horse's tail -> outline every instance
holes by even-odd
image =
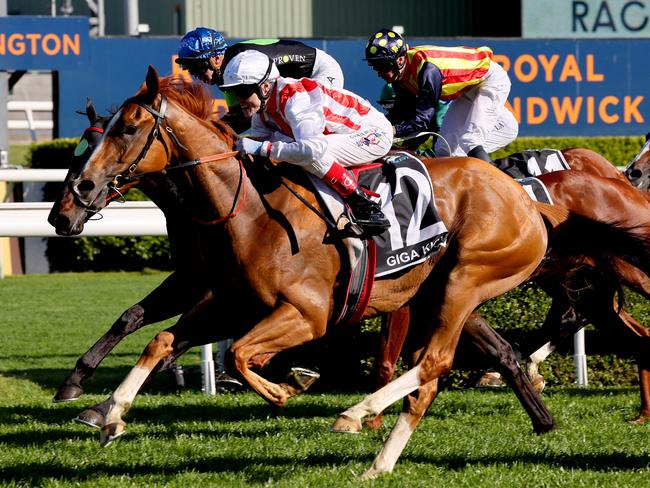
[[[650,276],[650,226],[629,226],[613,221],[598,221],[570,212],[568,218],[563,222],[556,226],[550,234],[548,252],[558,257],[571,259],[572,257],[589,258],[601,264],[609,263],[613,257],[621,259],[638,268]]]
[[[552,205],[536,201],[534,202],[537,209],[540,213],[546,222],[551,228],[555,228],[568,219],[570,215],[570,211],[565,208],[557,205]]]

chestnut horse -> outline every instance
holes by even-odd
[[[332,317],[335,288],[343,265],[330,228],[259,165],[237,160],[231,152],[235,135],[216,130],[203,116],[211,101],[180,80],[160,79],[151,67],[144,88],[134,97],[126,100],[107,128],[105,136],[76,179],[70,182],[70,198],[61,201],[60,214],[67,218],[71,229],[83,225],[87,209],[101,209],[111,186],[127,177],[183,166],[194,193],[182,195],[200,220],[224,223],[227,244],[213,255],[221,272],[212,276],[213,268],[205,268],[214,292],[228,304],[245,303],[241,310],[229,310],[251,329],[232,345],[236,368],[259,396],[281,406],[296,392],[286,385],[273,384],[250,369],[251,360],[261,355],[272,354],[323,336]],[[371,472],[390,471],[410,434],[434,396],[438,377],[449,370],[463,323],[480,303],[515,287],[529,277],[541,261],[548,241],[542,214],[565,230],[556,250],[576,239],[586,246],[603,226],[552,207],[533,203],[516,183],[493,167],[472,158],[445,158],[423,161],[432,178],[438,208],[452,238],[437,256],[400,274],[377,281],[364,316],[368,317],[396,310],[408,302],[419,311],[415,323],[422,332],[422,353],[413,369],[364,401],[362,409],[367,415],[406,396],[406,406],[386,447]],[[122,414],[128,409],[135,393],[160,359],[170,355],[184,339],[163,331],[148,348],[155,362],[139,361],[111,398],[111,406],[101,431],[104,445],[123,432]],[[647,250],[642,245],[627,257],[636,265],[647,269]],[[289,179],[287,185],[315,206],[315,199],[309,190]],[[605,225],[618,238],[633,238],[632,230]],[[577,236],[569,229],[581,229]],[[418,390],[417,398],[409,393]]]
[[[233,344],[234,363],[245,380],[266,400],[281,406],[295,393],[285,385],[273,384],[248,368],[252,358],[268,353],[275,353],[324,335],[332,314],[334,291],[342,264],[336,247],[326,235],[332,232],[320,218],[297,200],[286,188],[275,183],[263,167],[238,160],[231,155],[235,134],[217,133],[212,124],[202,121],[202,111],[211,101],[180,81],[159,80],[154,70],[150,69],[144,90],[124,103],[109,125],[103,139],[75,180],[70,183],[70,199],[61,201],[60,213],[68,219],[70,229],[82,225],[88,208],[102,207],[111,184],[122,175],[147,173],[217,154],[226,154],[224,159],[207,164],[188,165],[185,170],[195,191],[186,198],[204,202],[191,208],[208,208],[214,221],[225,219],[224,229],[230,245],[227,253],[214,253],[222,272],[214,275],[210,286],[228,303],[244,303],[237,319],[251,330]],[[438,207],[452,237],[448,246],[434,258],[395,277],[376,282],[365,317],[393,311],[416,296],[427,296],[429,317],[440,316],[438,323],[425,325],[431,331],[428,351],[408,376],[408,389],[399,388],[400,398],[421,385],[427,385],[450,367],[461,327],[473,309],[483,301],[517,286],[533,272],[544,255],[547,242],[546,229],[538,208],[551,218],[557,211],[546,206],[533,204],[518,185],[491,166],[468,157],[425,162],[435,186]],[[113,404],[102,431],[105,441],[120,433],[122,413],[155,364],[139,363],[112,396]],[[161,349],[160,358],[170,355],[178,338],[162,332],[154,346]],[[309,190],[291,181],[286,183],[315,206],[315,199]],[[206,221],[205,209],[197,216]]]
[[[213,323],[217,308],[209,305],[214,298],[208,286],[198,287],[202,281],[199,276],[192,279],[193,269],[200,269],[201,256],[188,247],[180,248],[179,242],[196,242],[191,233],[200,234],[211,228],[195,224],[185,215],[185,226],[180,226],[177,204],[177,196],[172,192],[165,193],[159,189],[175,187],[174,172],[164,174],[157,173],[149,174],[137,180],[138,186],[165,211],[172,244],[171,251],[176,270],[159,286],[142,300],[127,309],[106,333],[85,353],[79,358],[74,369],[59,388],[54,397],[55,402],[78,400],[83,390],[82,385],[116,344],[129,334],[146,325],[183,313],[181,320],[169,330],[176,335],[176,328],[189,328],[198,336],[187,344],[208,343],[215,333],[214,327],[208,327]],[[505,379],[509,382],[531,419],[535,433],[542,433],[553,429],[555,425],[551,415],[544,405],[528,379],[521,372],[516,357],[509,344],[485,323],[469,323],[464,326],[464,332],[473,347],[483,353],[482,365],[499,370]],[[92,102],[88,100],[85,113],[90,125],[82,134],[78,148],[84,151],[76,151],[66,179],[66,183],[77,177],[81,168],[100,141],[107,118],[97,116]],[[107,400],[86,409],[75,417],[76,421],[94,427],[101,427],[111,403]],[[49,217],[50,223],[57,228],[58,234],[67,235],[70,231],[67,219],[59,216],[61,201],[68,192],[68,185],[64,184],[63,191],[54,204]],[[299,375],[292,371],[288,379],[297,389],[306,390],[315,379],[315,375]],[[174,355],[168,357],[159,363],[158,371],[163,369],[181,355],[185,349],[177,349]],[[109,195],[109,200],[128,191],[128,187],[114,189],[114,195]],[[231,333],[230,324],[220,325],[220,334]],[[479,328],[482,333],[473,333],[472,328]],[[172,180],[163,185],[165,178]],[[217,307],[224,305],[217,301]],[[80,227],[73,232],[81,232]]]

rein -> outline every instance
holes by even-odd
[[[240,151],[230,151],[202,157],[180,163],[158,170],[136,173],[137,167],[144,158],[155,140],[160,140],[168,157],[170,157],[170,152],[161,133],[161,127],[168,133],[176,147],[187,152],[187,147],[182,144],[171,127],[165,123],[168,102],[166,97],[161,94],[160,110],[155,110],[152,106],[133,98],[126,100],[121,107],[129,103],[134,103],[148,111],[154,118],[155,122],[144,146],[134,161],[129,165],[127,174],[117,174],[109,185],[111,190],[121,195],[119,188],[140,179],[144,175],[155,173],[164,173],[172,170],[193,168],[198,165],[220,161],[237,156]],[[205,225],[216,225],[236,216],[242,208],[247,196],[246,187],[243,183],[246,173],[241,158],[237,158],[240,169],[240,176],[238,185],[230,212],[226,216],[210,221],[205,221],[196,217],[191,217],[195,222]]]
[[[165,123],[168,100],[162,93],[159,111],[134,97],[128,99],[122,104],[121,108],[129,103],[133,103],[143,108],[154,117],[154,125],[141,151],[129,166],[126,174],[117,174],[109,184],[109,189],[123,198],[119,189],[138,180],[144,175],[156,173],[165,173],[171,170],[187,169],[200,165],[224,160],[239,155],[239,151],[230,151],[202,157],[180,163],[157,170],[136,173],[137,167],[145,157],[154,141],[159,138],[169,158],[170,152],[161,133],[161,127],[168,133],[176,147],[187,152],[188,148],[181,143],[171,127]],[[236,216],[241,210],[246,201],[247,189],[244,183],[246,172],[241,157],[237,157],[240,169],[240,175],[232,206],[228,214],[215,220],[205,220],[192,216],[192,220],[202,225],[216,225]],[[284,180],[283,175],[278,175],[283,186],[309,209],[322,219],[331,230],[338,230],[335,222],[290,187]],[[275,168],[270,162],[263,164],[269,172],[276,173]],[[102,133],[103,129],[91,127],[86,129]],[[86,206],[90,209],[91,205]]]

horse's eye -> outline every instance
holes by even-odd
[[[128,135],[133,135],[137,131],[137,127],[134,125],[127,125],[125,128],[124,133]]]

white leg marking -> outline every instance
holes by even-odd
[[[104,425],[120,421],[122,416],[130,406],[142,385],[151,372],[149,368],[144,368],[136,365],[113,393],[110,400],[111,405],[105,420]]]
[[[547,342],[546,344],[529,356],[530,361],[538,364],[545,360],[555,349],[555,346],[551,342]]]
[[[405,447],[413,432],[413,430],[406,418],[406,413],[401,413],[396,423],[387,440],[373,462],[372,466],[366,471],[362,477],[363,480],[372,478],[382,473],[388,473],[392,471],[400,455]]]
[[[365,397],[361,402],[347,410],[341,414],[361,421],[366,415],[375,415],[381,412],[394,403],[407,395],[421,386],[419,378],[419,366],[416,366],[395,380],[389,383],[374,393]]]

